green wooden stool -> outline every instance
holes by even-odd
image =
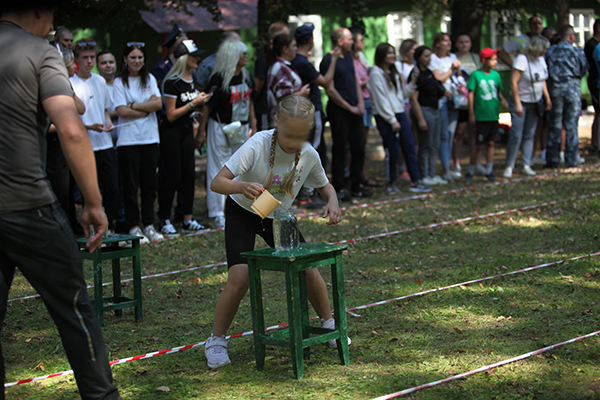
[[[81,249],[81,253],[84,259],[93,261],[94,285],[94,297],[93,301],[97,317],[101,325],[103,325],[103,312],[113,310],[117,316],[121,316],[123,308],[135,307],[135,320],[138,321],[142,319],[142,290],[141,281],[140,236],[113,234],[103,238],[102,243],[107,245],[97,249],[91,254],[85,246],[89,239],[85,238],[76,239]],[[134,290],[133,298],[123,297],[121,291],[121,272],[120,259],[132,257]],[[113,296],[104,298],[103,294],[102,262],[106,260],[112,260]],[[120,247],[118,242],[131,241],[132,247]]]
[[[278,251],[271,248],[241,254],[248,260],[250,293],[252,312],[256,366],[259,371],[264,369],[266,345],[282,346],[290,349],[295,379],[301,379],[303,375],[303,354],[307,359],[310,354],[310,346],[337,340],[339,357],[342,365],[348,365],[349,359],[345,305],[344,275],[342,253],[348,247],[344,245],[333,245],[302,243],[299,249],[288,251]],[[309,319],[306,280],[306,270],[331,265],[332,276],[333,302],[335,311],[335,323],[336,329],[332,330],[309,325]],[[271,333],[265,332],[261,282],[261,270],[284,272],[289,322],[289,329]]]

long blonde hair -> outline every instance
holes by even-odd
[[[229,86],[232,79],[234,77],[236,68],[241,56],[248,51],[247,46],[241,41],[234,39],[228,39],[220,45],[213,70],[210,77],[219,74],[223,77],[222,90],[226,92],[229,90]],[[242,69],[243,81],[245,81],[248,73],[245,67]]]
[[[163,95],[163,103],[164,101],[164,89],[165,83],[169,80],[176,80],[183,79],[187,66],[189,56],[190,55],[186,54],[179,57],[175,62],[173,66],[163,80],[161,84],[161,92]],[[190,69],[190,73],[192,77],[195,75],[195,71]]]
[[[306,97],[295,94],[292,94],[283,99],[277,106],[277,119],[278,123],[285,119],[295,119],[309,122],[311,130],[315,123],[315,108],[311,101]],[[266,190],[270,189],[272,184],[274,163],[275,163],[275,154],[277,143],[277,137],[278,133],[276,128],[273,133],[271,142],[269,164],[270,168],[263,185]],[[295,179],[296,170],[301,154],[301,149],[298,149],[295,154],[295,159],[293,168],[288,175],[284,184],[284,191],[288,197],[293,198],[294,194],[293,184]]]

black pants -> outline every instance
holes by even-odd
[[[350,174],[352,191],[359,190],[361,181],[365,157],[365,137],[363,116],[353,114],[343,109],[330,100],[327,107],[327,111],[330,123],[333,142],[332,151],[332,183],[337,192],[344,188],[344,178],[348,148],[350,149],[351,157]]]
[[[161,220],[171,219],[171,209],[173,205],[173,201],[176,191],[180,192],[183,198],[183,215],[191,215],[193,212],[193,206],[195,186],[195,163],[193,131],[191,126],[186,126],[173,129],[160,131],[160,152],[165,170],[166,179],[159,187],[158,199],[159,205],[158,215]]]
[[[119,200],[118,161],[113,148],[94,152],[96,164],[98,180],[102,193],[102,202],[109,224],[109,229],[114,229],[114,224],[117,218],[117,212]]]
[[[70,364],[74,372],[82,399],[120,399],[117,389],[113,384],[111,371],[101,330],[87,292],[82,267],[82,259],[65,215],[58,203],[24,211],[0,212],[0,322],[4,321],[6,315],[8,294],[13,279],[16,266],[41,296],[57,327]],[[5,379],[4,360],[0,352],[0,368]],[[4,389],[0,393],[0,399],[4,399]]]
[[[69,210],[69,168],[63,153],[57,133],[48,133],[46,136],[47,143],[46,154],[46,174],[55,195],[63,210]]]
[[[119,146],[118,150],[119,166],[120,166],[123,179],[123,193],[126,223],[129,228],[140,225],[140,208],[138,204],[138,188],[141,189],[141,221],[146,226],[154,224],[154,203],[156,199],[157,185],[157,169],[159,150],[159,144],[149,144],[147,145]]]
[[[322,110],[320,110],[315,112],[315,125],[311,131],[310,142],[317,151],[319,155],[323,169],[326,170],[327,158],[327,149],[325,140],[324,136],[325,122],[326,119]]]

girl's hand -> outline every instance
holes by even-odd
[[[428,128],[428,127],[427,123],[425,119],[421,119],[423,120],[418,121],[418,125],[420,130],[422,131],[426,131]]]
[[[450,67],[454,70],[458,70],[461,66],[461,62],[458,60],[454,60],[452,64],[452,67]]]
[[[298,92],[296,93],[302,96],[308,96],[310,93],[310,86],[311,85],[307,84],[303,86],[302,86]]]
[[[401,128],[400,122],[396,121],[391,126],[393,132],[395,133],[400,132]]]
[[[263,185],[262,185],[258,183],[245,183],[243,192],[244,196],[250,200],[255,200],[255,198],[261,194],[265,189],[264,189]]]
[[[200,92],[195,99],[190,102],[195,106],[203,105],[211,98],[212,94],[210,93],[206,94],[208,93]]]
[[[518,117],[522,117],[523,115],[523,109],[522,104],[520,101],[517,103],[515,103],[515,113]]]
[[[199,129],[196,136],[194,140],[195,147],[196,147],[199,151],[204,143],[205,143],[206,139],[206,132],[202,130]]]
[[[323,214],[323,218],[327,218],[329,215],[329,220],[327,223],[328,226],[338,224],[342,219],[342,213],[339,206],[339,203],[336,198],[335,200],[331,201],[324,207]]]

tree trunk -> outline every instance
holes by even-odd
[[[451,28],[451,33],[452,43],[455,43],[458,35],[466,33],[471,37],[472,43],[472,51],[477,53],[480,49],[481,36],[483,20],[485,14],[485,10],[478,7],[478,2],[470,0],[455,0],[452,5]]]
[[[569,24],[569,12],[570,14],[569,1],[567,0],[556,0],[556,9],[557,19],[556,28],[559,29],[564,25]]]

